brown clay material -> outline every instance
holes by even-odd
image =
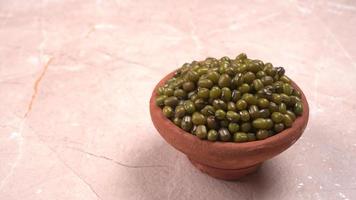
[[[201,140],[197,137],[190,134],[175,125],[163,115],[161,108],[155,105],[156,89],[160,86],[164,85],[165,82],[174,75],[174,71],[162,79],[156,86],[153,91],[150,101],[150,112],[152,121],[155,127],[163,138],[174,147],[188,156],[193,162],[196,167],[203,166],[200,169],[212,176],[228,180],[233,180],[226,176],[222,175],[221,170],[235,170],[237,178],[241,177],[240,169],[249,168],[253,168],[253,166],[258,165],[264,161],[274,157],[288,148],[297,141],[302,134],[308,122],[309,114],[309,109],[307,101],[303,93],[295,83],[292,83],[294,87],[298,89],[302,94],[302,98],[301,98],[304,108],[303,114],[294,121],[292,127],[264,140],[243,143],[225,142],[212,142],[205,140]],[[221,169],[219,170],[206,170],[208,167]]]
[[[262,163],[257,164],[246,168],[234,169],[224,169],[216,168],[209,166],[201,164],[192,160],[188,158],[193,165],[198,169],[204,173],[205,173],[215,178],[225,180],[229,180],[231,181],[236,180],[242,177],[252,173],[258,170]]]

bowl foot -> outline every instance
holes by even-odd
[[[197,168],[204,173],[205,173],[215,178],[225,180],[234,181],[232,180],[237,180],[242,177],[252,173],[258,170],[262,163],[259,163],[255,165],[244,168],[236,169],[225,169],[217,168],[202,164],[197,162],[193,160],[188,157],[189,161]]]

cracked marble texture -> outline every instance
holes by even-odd
[[[74,0],[10,1],[0,0],[0,200],[75,199],[99,200],[213,199],[282,199],[301,200],[307,199],[346,200],[356,199],[356,103],[356,2],[343,0],[287,1],[266,0],[250,1],[180,1]],[[264,164],[259,172],[236,182],[219,181],[201,173],[190,164],[185,156],[168,145],[157,133],[150,120],[148,105],[151,91],[160,78],[187,61],[203,59],[208,56],[235,56],[240,52],[246,52],[249,56],[284,66],[291,78],[295,80],[305,92],[310,104],[310,122],[301,139],[290,149]]]

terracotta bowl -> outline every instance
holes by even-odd
[[[174,71],[162,79],[156,86],[152,94],[150,101],[150,112],[153,123],[155,127],[163,138],[176,149],[184,153],[193,165],[203,172],[215,178],[227,180],[236,180],[241,177],[256,171],[263,162],[279,154],[288,148],[297,141],[302,134],[307,124],[309,115],[309,110],[307,101],[304,95],[298,86],[293,81],[292,85],[300,91],[302,95],[302,101],[304,108],[303,114],[294,121],[292,127],[264,140],[243,143],[223,142],[212,142],[205,140],[201,140],[197,137],[179,128],[163,115],[161,108],[155,105],[156,93],[156,89],[161,86],[170,78],[174,75]]]

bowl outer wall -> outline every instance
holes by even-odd
[[[309,109],[307,101],[303,92],[293,81],[292,86],[301,92],[301,98],[303,105],[303,114],[294,121],[292,127],[285,130],[273,136],[263,140],[243,143],[225,142],[213,142],[205,140],[202,140],[178,127],[176,125],[163,115],[160,107],[156,106],[155,101],[157,88],[164,85],[168,79],[174,76],[174,71],[166,76],[157,84],[152,93],[150,101],[150,112],[152,121],[155,127],[163,138],[176,149],[184,153],[191,159],[208,166],[224,169],[237,169],[251,166],[260,163],[277,155],[285,150],[297,141],[302,134],[308,122],[309,114]]]

